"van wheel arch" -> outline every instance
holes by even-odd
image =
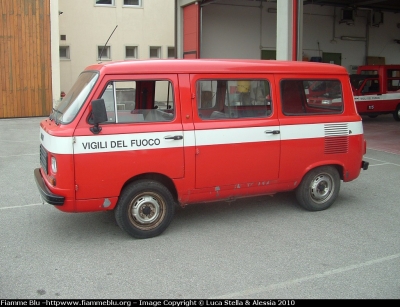
[[[301,179],[303,179],[307,174],[308,173],[314,169],[321,167],[327,166],[335,168],[339,174],[340,180],[344,180],[344,166],[340,164],[315,164],[317,165],[312,165],[307,168]],[[301,184],[301,180],[300,182],[297,186],[297,187]]]
[[[159,173],[144,173],[146,174],[141,174],[131,178],[125,183],[120,192],[121,193],[126,186],[131,184],[133,182],[140,180],[150,180],[158,182],[166,187],[171,193],[175,199],[176,201],[178,197],[177,192],[177,190],[174,183],[172,179],[167,176],[164,175]]]

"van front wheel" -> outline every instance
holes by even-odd
[[[132,183],[124,188],[120,196],[115,212],[115,217],[118,225],[130,235],[136,238],[141,239],[154,237],[160,235],[169,225],[173,217],[175,209],[175,201],[170,191],[163,185],[158,182],[151,180],[141,180]]]
[[[307,210],[312,211],[318,211],[327,209],[333,204],[339,194],[340,186],[340,177],[336,168],[329,166],[323,166],[314,169],[307,173],[296,190],[296,197],[300,205]]]

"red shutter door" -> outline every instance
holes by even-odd
[[[189,59],[200,58],[200,49],[199,38],[200,28],[199,24],[200,14],[200,7],[197,3],[190,5],[183,8],[183,58]]]

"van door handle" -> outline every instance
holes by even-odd
[[[277,135],[275,134],[280,134],[280,131],[278,130],[266,130],[265,133],[268,134],[272,134]]]
[[[184,137],[180,135],[176,135],[174,136],[168,136],[164,137],[164,139],[173,140],[182,140],[183,138]]]

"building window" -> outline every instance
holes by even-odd
[[[175,58],[175,48],[173,47],[168,47],[168,58]]]
[[[150,47],[150,58],[161,58],[161,47]]]
[[[98,60],[111,60],[110,47],[111,46],[98,46]]]
[[[125,49],[125,58],[128,59],[137,59],[138,57],[137,46],[126,46]]]
[[[104,6],[115,6],[115,0],[95,0],[95,5]]]
[[[124,0],[124,6],[132,6],[141,7],[142,4],[142,0]]]
[[[61,40],[65,41],[66,39],[66,35],[60,35],[60,40]]]
[[[60,46],[59,49],[59,55],[61,60],[69,60],[70,58],[70,51],[69,46]]]

